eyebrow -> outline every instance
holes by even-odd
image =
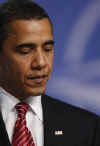
[[[50,40],[48,41],[43,44],[44,45],[54,45],[55,44],[54,40]]]
[[[17,44],[16,49],[17,49],[25,47],[28,47],[33,48],[37,46],[33,43],[23,43],[18,45]]]
[[[24,47],[35,48],[36,46],[36,44],[34,43],[23,43],[18,45],[17,44],[16,49],[19,49]],[[43,43],[43,46],[48,45],[54,45],[55,41],[54,43],[54,40],[48,40],[50,41],[45,41],[47,42]]]

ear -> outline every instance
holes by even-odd
[[[4,63],[3,58],[0,52],[0,79],[1,79],[3,72],[3,65]]]
[[[3,65],[4,61],[3,53],[0,51],[0,69],[2,65]]]
[[[5,59],[4,55],[3,54],[1,50],[0,53],[0,75],[3,74],[4,71],[6,66]]]

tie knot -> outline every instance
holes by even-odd
[[[19,115],[20,114],[25,116],[27,111],[28,111],[29,105],[23,102],[21,102],[17,104],[16,105],[15,107]]]

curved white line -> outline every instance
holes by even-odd
[[[85,46],[88,40],[88,39],[96,26],[96,22],[100,19],[100,1],[98,0],[97,1],[93,1],[91,4],[91,1],[88,5],[80,15],[80,19],[79,17],[78,21],[72,29],[72,32],[69,39],[68,43],[66,45],[66,52],[64,52],[64,61],[67,62],[65,61],[69,62],[69,61],[73,63],[78,62],[80,62],[81,61],[83,56],[84,56]]]

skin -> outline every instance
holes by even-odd
[[[9,27],[10,32],[8,36],[4,41],[2,50],[0,54],[0,83],[3,88],[8,92],[15,96],[15,97],[19,99],[23,99],[28,97],[31,96],[40,95],[44,93],[48,79],[49,79],[51,74],[53,61],[54,51],[54,45],[52,28],[50,23],[48,19],[44,18],[40,20],[18,20],[14,21],[9,24],[10,29]]]

